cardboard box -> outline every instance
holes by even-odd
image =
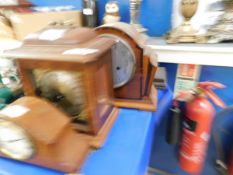
[[[60,12],[41,12],[25,13],[23,14],[17,13],[11,16],[10,19],[11,22],[15,33],[16,39],[21,40],[22,40],[29,34],[40,30],[53,22],[60,21],[67,22],[71,23],[76,26],[82,26],[82,12],[80,11],[64,11]]]

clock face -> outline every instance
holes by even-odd
[[[136,59],[134,53],[129,45],[123,40],[114,36],[108,36],[110,37],[114,37],[116,42],[112,50],[112,54],[113,60],[112,59],[113,68],[113,72],[114,88],[118,88],[123,86],[130,81],[133,76],[135,72],[136,63]]]
[[[24,160],[29,159],[33,155],[35,151],[34,146],[30,139],[22,128],[15,124],[9,121],[2,119],[0,119],[0,151],[4,154],[11,158],[20,160]]]

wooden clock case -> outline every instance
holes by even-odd
[[[63,26],[66,31],[64,35],[60,38],[56,40],[42,40],[38,38],[42,31],[36,34],[32,34],[24,43],[26,45],[57,45],[64,45],[72,47],[72,45],[82,42],[91,41],[91,38],[96,37],[100,39],[104,38],[112,41],[115,45],[115,40],[109,36],[117,37],[123,40],[131,49],[134,52],[136,64],[135,67],[135,72],[133,76],[129,82],[122,87],[114,89],[114,105],[118,107],[134,108],[138,109],[151,111],[155,111],[157,107],[157,95],[156,90],[153,85],[154,78],[157,68],[157,63],[156,54],[150,49],[146,45],[147,38],[142,35],[135,30],[131,25],[124,23],[115,23],[113,24],[105,25],[98,27],[94,30],[83,28],[77,28],[70,26]],[[87,32],[88,29],[91,32]],[[112,56],[109,57],[112,59]]]
[[[19,125],[31,136],[37,151],[31,159],[25,161],[31,163],[66,172],[72,172],[77,170],[88,153],[91,147],[97,148],[102,145],[118,114],[118,110],[114,105],[122,107],[143,109],[144,110],[156,110],[156,92],[152,85],[157,62],[153,62],[151,58],[153,54],[149,51],[145,51],[144,45],[145,40],[127,24],[114,25],[100,27],[95,30],[91,29],[62,26],[49,27],[41,31],[28,36],[21,47],[7,51],[3,54],[4,56],[14,58],[18,67],[26,97],[16,101],[11,105],[23,105],[30,109],[30,112],[21,117],[14,119],[8,118]],[[85,108],[87,115],[88,125],[83,127],[75,124],[70,124],[71,116],[55,107],[45,99],[39,99],[35,96],[38,96],[33,73],[34,69],[41,69],[53,71],[64,71],[81,72],[86,101]],[[112,34],[123,38],[134,50],[136,57],[136,67],[135,74],[132,78],[129,83],[118,89],[113,90],[112,67],[112,47],[116,42],[112,39],[104,36],[104,34]],[[78,132],[74,132],[74,127]],[[49,35],[53,32],[53,36]]]
[[[5,56],[14,58],[18,67],[21,78],[24,91],[26,96],[37,96],[35,83],[32,77],[32,71],[36,69],[43,69],[53,71],[64,71],[81,72],[82,76],[83,88],[85,91],[85,111],[87,114],[87,125],[79,125],[75,124],[76,128],[79,132],[88,133],[85,135],[92,137],[92,141],[90,144],[94,147],[100,147],[104,141],[118,114],[118,109],[113,104],[113,84],[111,72],[111,48],[114,43],[111,39],[103,38],[98,38],[94,30],[85,28],[65,27],[58,27],[50,27],[39,32],[31,35],[26,39],[21,47],[8,51],[4,53]],[[64,30],[61,36],[56,36],[56,39],[46,38],[41,39],[41,34],[49,30],[54,32]]]
[[[33,6],[32,3],[28,2],[30,1],[24,0],[17,0],[18,2],[17,4],[11,5],[2,5],[1,4],[0,9],[11,10],[13,10],[15,12],[29,12],[33,11],[29,8]]]
[[[62,112],[58,110],[50,103],[46,101],[36,97],[22,97],[6,107],[7,108],[9,115],[4,112],[0,112],[0,118],[7,120],[14,123],[18,126],[22,128],[30,139],[33,145],[34,149],[34,154],[28,159],[22,161],[33,164],[50,168],[69,173],[78,171],[90,150],[90,140],[83,134],[77,133],[74,129],[69,118]],[[9,112],[11,110],[15,107],[19,107],[26,109],[26,111],[14,117],[10,116],[11,112],[14,113],[14,111]],[[1,157],[12,158],[4,154],[0,153]]]
[[[135,28],[130,25],[125,23],[117,22],[118,23],[108,24],[95,28],[98,35],[104,38],[108,38],[111,36],[122,39],[131,47],[135,55],[136,61],[136,66],[134,75],[131,80],[127,84],[122,87],[114,89],[115,105],[119,107],[135,108],[143,110],[155,111],[157,107],[157,95],[156,90],[153,85],[153,82],[157,68],[157,60],[156,55],[153,51],[146,47],[146,43],[147,37],[137,32]]]

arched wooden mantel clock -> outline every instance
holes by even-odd
[[[65,172],[74,172],[78,171],[90,150],[90,145],[89,147],[90,140],[82,134],[78,133],[74,130],[70,119],[62,112],[46,101],[36,97],[22,97],[11,104],[1,111],[0,112],[0,155],[5,157],[30,163],[54,169]]]
[[[153,85],[154,78],[157,68],[157,61],[156,54],[145,45],[146,43],[147,37],[137,32],[135,28],[128,24],[119,22],[118,23],[108,24],[99,27],[95,29],[99,36],[105,38],[109,38],[115,41],[115,44],[112,49],[113,71],[115,105],[119,107],[133,108],[152,111],[155,111],[157,107],[157,96],[156,91]]]
[[[41,31],[28,36],[21,47],[5,52],[4,56],[15,58],[22,80],[25,95],[33,97],[24,97],[11,105],[21,106],[19,111],[27,108],[26,113],[22,112],[22,117],[12,118],[7,110],[0,113],[4,117],[0,117],[0,131],[3,124],[13,128],[12,135],[16,135],[12,142],[17,142],[21,140],[21,134],[23,139],[21,148],[15,152],[12,150],[11,141],[0,144],[0,150],[3,156],[67,172],[71,172],[80,168],[82,161],[86,156],[91,148],[97,148],[102,145],[118,114],[118,110],[115,106],[148,110],[155,110],[157,96],[153,88],[152,83],[156,70],[157,62],[152,53],[144,47],[144,39],[140,38],[138,33],[128,25],[120,23],[119,25],[102,26],[95,30],[91,29],[60,26],[49,27]],[[5,136],[0,134],[0,141],[4,142]],[[75,145],[75,150],[67,145]],[[11,129],[5,132],[11,133]],[[41,100],[36,98],[41,96]],[[22,150],[22,154],[18,153]],[[28,151],[24,148],[27,147]]]

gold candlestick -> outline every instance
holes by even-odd
[[[191,19],[195,14],[197,10],[198,6],[198,0],[182,0],[181,3],[181,12],[184,18],[184,22],[178,27],[173,30],[168,34],[166,39],[168,43],[188,43],[201,42],[201,37],[197,35],[197,31],[192,27],[191,23]]]
[[[142,26],[139,21],[140,9],[141,1],[143,0],[130,0],[130,24],[134,26],[138,32],[142,33],[143,32],[147,31],[147,29]]]

